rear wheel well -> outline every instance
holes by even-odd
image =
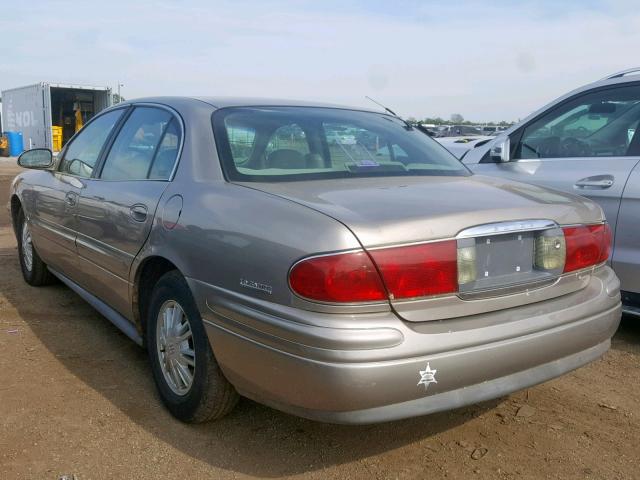
[[[178,271],[178,268],[170,261],[162,257],[150,257],[141,265],[136,276],[135,287],[133,298],[134,302],[134,311],[138,317],[138,323],[143,336],[146,331],[146,327],[147,311],[152,293],[155,285],[162,276],[168,272],[173,271]]]
[[[17,226],[18,219],[18,214],[22,207],[20,200],[18,196],[14,194],[11,198],[10,203],[11,214],[12,224],[14,231],[17,235],[17,231],[18,225]]]

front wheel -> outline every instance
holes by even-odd
[[[30,227],[24,215],[24,212],[20,209],[18,214],[17,225],[17,236],[20,265],[24,280],[31,286],[42,286],[51,283],[52,277],[48,270],[46,265],[39,256],[34,247]]]
[[[238,401],[238,393],[223,375],[211,349],[199,312],[185,279],[177,272],[173,271],[162,276],[153,290],[147,321],[146,336],[149,358],[155,382],[163,403],[176,418],[189,423],[199,423],[219,418],[230,412]]]

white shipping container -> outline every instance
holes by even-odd
[[[111,89],[107,87],[90,86],[67,84],[58,84],[42,82],[37,84],[2,91],[2,126],[4,131],[15,131],[23,133],[24,148],[46,148],[53,149],[52,125],[63,127],[63,146],[75,132],[74,109],[81,109],[84,123],[102,110],[110,106],[112,101]]]

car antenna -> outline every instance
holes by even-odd
[[[411,125],[392,110],[369,96],[365,95],[365,98],[369,100],[382,108],[393,116],[400,120],[405,124],[408,129],[412,129],[414,127]]]

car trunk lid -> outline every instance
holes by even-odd
[[[550,219],[561,225],[602,221],[601,209],[593,203],[577,196],[532,185],[497,178],[475,175],[466,177],[397,177],[341,179],[289,182],[257,183],[243,183],[243,185],[288,199],[333,217],[352,230],[364,247],[369,248],[434,240],[454,237],[461,231],[470,227],[491,223],[532,219]]]
[[[380,248],[456,238],[459,247],[473,245],[477,252],[478,280],[464,286],[454,295],[412,299],[390,299],[392,305],[401,318],[413,321],[432,320],[467,314],[480,313],[542,300],[574,291],[585,286],[584,276],[574,276],[573,281],[563,280],[561,288],[549,288],[557,279],[561,271],[538,272],[533,267],[533,244],[537,235],[560,230],[556,226],[601,222],[603,218],[599,207],[586,199],[536,186],[483,176],[456,177],[398,177],[341,179],[296,182],[248,183],[244,185],[302,204],[332,217],[345,225],[354,233],[365,249],[371,252]]]

